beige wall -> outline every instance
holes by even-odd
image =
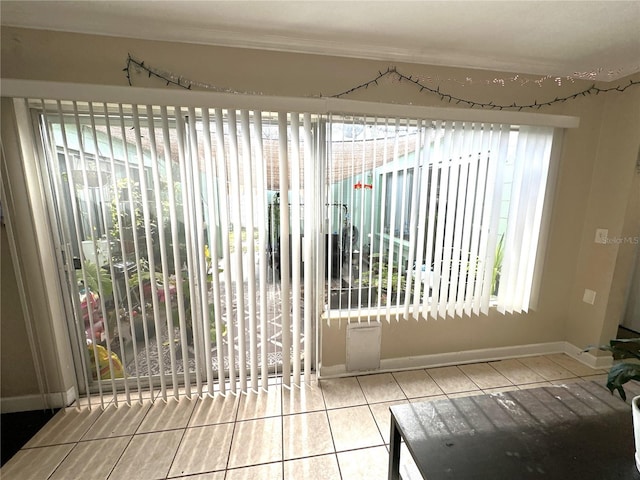
[[[2,248],[2,265],[14,265],[19,269],[25,294],[25,310],[21,310],[24,316],[20,330],[12,323],[18,319],[5,318],[5,310],[9,315],[18,308],[15,304],[22,300],[17,296],[2,295],[0,309],[2,313],[2,343],[15,342],[9,352],[20,347],[20,360],[24,362],[26,376],[33,367],[42,371],[42,391],[36,384],[36,396],[32,398],[34,383],[26,381],[28,377],[2,376],[1,383],[3,411],[15,410],[17,405],[6,397],[28,397],[29,405],[36,405],[41,397],[46,400],[42,407],[59,406],[72,398],[66,395],[75,386],[75,377],[68,335],[56,260],[56,251],[51,240],[47,210],[38,177],[33,148],[24,148],[18,140],[18,122],[11,99],[2,98],[1,118],[2,136],[1,180],[7,201],[3,208],[15,240],[18,257],[13,259],[9,250]],[[21,332],[26,332],[26,322],[30,323],[34,344],[33,351]],[[18,292],[14,278],[13,283],[13,293]],[[2,357],[4,373],[5,352],[3,347]],[[5,333],[5,322],[9,328]]]
[[[637,239],[640,234],[640,174],[636,167],[640,145],[640,88],[635,88],[626,95],[608,97],[602,113],[592,178],[589,187],[586,213],[579,245],[579,260],[570,299],[566,330],[567,340],[576,345],[583,345],[587,343],[605,343],[616,334],[617,326],[622,321],[635,248],[634,243],[617,243],[621,238]],[[593,242],[596,228],[608,229],[612,242],[604,245]],[[596,300],[593,307],[581,301],[585,288],[597,291]]]
[[[11,397],[38,394],[38,384],[34,362],[29,345],[24,315],[18,289],[13,262],[10,252],[6,226],[2,225],[0,229],[0,246],[1,250],[0,265],[1,274],[0,279],[0,366],[1,370],[0,397]]]
[[[501,315],[494,312],[490,316],[422,322],[397,323],[383,328],[382,358],[550,342],[567,340],[579,347],[598,342],[613,334],[622,311],[617,298],[627,290],[624,276],[626,249],[592,244],[596,228],[607,228],[613,236],[633,229],[633,211],[629,206],[638,182],[632,182],[640,135],[640,87],[632,87],[625,92],[586,96],[541,109],[541,113],[572,115],[580,118],[580,128],[567,130],[559,160],[557,185],[552,208],[549,241],[544,262],[541,288],[537,310],[522,315]],[[5,28],[2,32],[2,77],[116,85],[128,85],[123,71],[128,53],[152,66],[196,80],[243,92],[304,97],[338,93],[368,80],[392,64],[403,72],[455,96],[497,103],[531,103],[564,96],[589,87],[591,83],[583,81],[563,81],[561,87],[553,81],[523,83],[507,81],[511,75],[502,73],[322,56],[283,53]],[[379,84],[350,95],[349,99],[432,106],[453,106],[408,84],[385,80]],[[324,366],[345,363],[345,325],[322,328],[322,353]],[[165,85],[143,75],[133,75],[134,86],[161,87]],[[597,291],[596,303],[592,306],[581,302],[584,287]],[[495,78],[507,80],[504,86],[494,82]]]

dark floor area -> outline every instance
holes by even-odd
[[[0,440],[1,462],[2,466],[25,445],[28,441],[34,435],[54,416],[57,411],[57,410],[34,411],[11,413],[5,413],[0,416],[0,424],[1,436]]]
[[[621,339],[637,338],[640,337],[640,333],[634,331],[625,327],[621,326],[619,326],[616,338]]]

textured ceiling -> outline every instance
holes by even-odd
[[[15,1],[1,0],[0,23],[4,25],[160,40],[332,55],[546,75],[571,75],[609,81],[640,71],[640,1],[291,1]]]

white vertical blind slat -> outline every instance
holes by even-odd
[[[98,341],[95,336],[95,328],[98,318],[95,317],[93,309],[93,296],[89,290],[89,286],[86,261],[84,258],[84,252],[81,252],[82,281],[85,289],[85,299],[90,330],[91,349],[93,350],[94,359],[99,359],[97,345]],[[73,102],[75,126],[78,144],[80,145],[79,157],[82,180],[80,187],[81,192],[76,192],[76,194],[84,192],[86,204],[89,204],[88,192],[89,188],[88,173],[87,173],[84,143],[79,119],[77,102]],[[93,211],[89,209],[87,217],[89,228],[91,232],[95,232],[93,216]],[[104,408],[104,396],[102,386],[102,382],[98,382],[98,387],[101,407]],[[101,378],[99,362],[95,361],[95,370],[96,378]],[[94,256],[97,258],[95,240],[92,246]],[[102,289],[99,282],[97,294],[102,294]],[[70,177],[73,177],[73,169],[70,173]],[[79,241],[79,245],[83,244]]]
[[[193,187],[193,200],[192,221],[195,231],[196,248],[192,249],[196,289],[191,294],[196,296],[196,311],[192,313],[194,336],[194,344],[197,344],[197,349],[200,353],[199,358],[205,361],[201,368],[205,373],[207,392],[213,391],[213,375],[210,355],[211,351],[207,277],[205,255],[205,227],[203,207],[203,201],[206,196],[202,191],[202,183],[203,167],[200,154],[201,148],[200,138],[205,134],[201,120],[201,110],[189,108],[189,127],[191,142],[192,161],[191,168]],[[202,387],[198,382],[198,395],[202,397]]]
[[[450,157],[451,159],[449,173],[450,171],[448,194],[446,202],[446,221],[444,229],[444,242],[442,266],[442,276],[444,295],[444,301],[441,301],[438,310],[441,317],[453,316],[455,304],[455,283],[457,279],[457,272],[453,270],[459,268],[459,251],[454,251],[459,231],[456,227],[456,222],[459,216],[457,213],[459,206],[463,200],[460,198],[463,194],[459,180],[462,168],[462,155],[465,127],[464,123],[458,122],[455,126],[452,139]]]
[[[512,230],[510,240],[513,244],[513,250],[509,256],[508,273],[511,280],[507,292],[509,302],[505,308],[509,311],[522,312],[522,305],[527,305],[531,288],[538,236],[542,211],[542,201],[544,197],[545,181],[549,163],[544,159],[549,157],[550,149],[550,142],[546,140],[552,136],[542,127],[522,127],[519,132],[518,147],[516,151],[516,162],[523,167],[516,169],[518,184],[514,183],[514,190],[518,188],[517,223]]]
[[[316,218],[315,211],[315,194],[313,145],[311,115],[306,112],[303,117],[304,141],[303,139],[304,153],[303,163],[304,193],[303,207],[304,215],[303,231],[304,281],[304,313],[303,324],[304,346],[303,350],[304,360],[304,382],[309,384],[311,380],[312,340],[312,322],[314,303],[314,279],[312,273],[316,270],[313,266],[314,253],[313,248],[315,244],[313,237],[313,223],[311,219]],[[294,337],[294,341],[298,341],[298,337]]]
[[[94,345],[94,354],[97,343],[102,340],[95,337],[94,327],[101,322],[104,329],[105,342],[107,346],[108,360],[108,369],[111,382],[112,391],[115,395],[114,370],[113,360],[111,356],[110,340],[111,334],[109,327],[105,304],[106,290],[101,273],[100,254],[97,244],[97,237],[98,227],[103,228],[99,218],[94,218],[95,211],[88,206],[92,200],[89,179],[89,161],[84,154],[81,154],[81,163],[83,182],[82,188],[88,208],[88,219],[91,232],[95,232],[91,236],[91,248],[94,259],[94,267],[96,272],[95,279],[98,285],[99,307],[99,317],[95,317],[89,296],[89,283],[85,283],[85,290],[90,323],[92,325],[91,338]],[[99,152],[95,135],[95,129],[93,105],[89,102],[89,120],[93,128],[88,131],[89,138],[85,139],[84,131],[80,125],[78,116],[76,114],[76,125],[82,150],[88,147],[88,143],[93,143],[95,164],[99,166]],[[100,204],[103,220],[105,211],[104,207],[102,181],[102,171],[98,168],[94,173],[98,183],[98,191],[94,193],[99,197],[96,201]],[[102,378],[102,368],[97,360],[100,356],[94,356],[98,379]],[[100,389],[101,404],[103,401],[104,391]],[[78,105],[74,103],[74,109]],[[86,255],[86,251],[81,253]]]
[[[163,233],[162,237],[164,244],[161,243],[163,278],[165,288],[170,288],[169,254],[173,260],[174,272],[180,267],[179,242],[177,236],[177,223],[174,187],[173,166],[169,128],[168,107],[161,107],[160,115],[163,144],[163,152],[165,164],[165,174],[166,178],[170,236],[173,247],[171,251],[168,251],[167,240]],[[170,347],[171,369],[174,396],[177,400],[179,394],[178,365],[174,334],[173,298],[165,291],[167,315],[168,340]],[[180,310],[180,304],[177,299],[178,289],[176,284],[176,305]],[[188,369],[183,358],[182,367]]]
[[[149,140],[151,156],[152,184],[149,189],[153,191],[153,204],[158,237],[160,246],[161,263],[165,264],[165,247],[163,225],[164,224],[160,194],[161,190],[158,168],[159,158],[157,150],[156,137],[154,119],[154,113],[151,106],[147,106],[146,111],[147,128]],[[149,274],[153,297],[152,299],[156,337],[156,346],[158,352],[162,352],[162,325],[160,316],[161,312],[159,302],[156,276],[156,262],[154,249],[149,252]],[[167,401],[167,388],[165,374],[164,355],[159,355],[159,361],[161,388],[161,395],[163,400]],[[168,277],[163,272],[163,284],[168,285]],[[170,315],[170,311],[166,310],[165,316]],[[164,296],[166,301],[167,295]]]
[[[105,233],[107,230],[106,218],[107,218],[106,202],[104,198],[104,190],[103,173],[100,167],[100,153],[95,126],[95,115],[92,103],[88,103],[89,117],[91,127],[91,139],[88,141],[93,143],[95,154],[94,160],[97,166],[97,179],[99,196],[100,212],[99,218],[96,221]],[[112,337],[106,306],[106,290],[103,284],[101,275],[97,275],[98,285],[99,283],[100,306],[104,328],[104,339],[108,355],[109,355],[108,362],[112,396],[116,398],[115,369],[114,362],[111,355],[112,351],[111,345]],[[111,249],[108,241],[106,244],[110,275],[114,279],[113,270],[113,266],[111,260]],[[97,247],[95,236],[92,241],[96,260],[100,258],[100,252]],[[99,259],[95,266],[98,269],[102,269]]]
[[[268,384],[268,373],[267,352],[268,348],[267,339],[267,266],[267,231],[266,224],[269,220],[267,217],[267,200],[266,165],[263,154],[263,140],[262,115],[260,111],[255,111],[253,124],[256,143],[256,182],[259,195],[258,196],[257,208],[258,218],[265,222],[259,230],[259,258],[260,272],[259,276],[260,286],[260,363],[261,367],[260,372],[260,387],[267,390]]]
[[[226,376],[224,366],[224,346],[223,339],[224,323],[221,299],[221,294],[219,269],[219,237],[223,234],[219,220],[218,214],[220,207],[217,201],[217,196],[219,181],[215,173],[215,166],[212,154],[213,149],[212,145],[211,132],[212,127],[209,109],[204,108],[202,112],[205,169],[207,196],[206,194],[207,208],[208,243],[211,260],[210,269],[211,273],[214,315],[216,338],[216,349],[217,369],[216,373],[218,389],[222,394],[226,394]],[[213,393],[210,389],[209,394]]]
[[[421,203],[418,187],[422,166],[425,153],[425,149],[423,145],[425,131],[421,121],[419,119],[416,124],[416,130],[414,150],[413,173],[411,187],[412,196],[407,200],[412,202],[411,214],[409,220],[409,249],[407,263],[407,268],[405,269],[406,287],[407,293],[404,300],[403,320],[409,319],[409,313],[412,295],[416,298],[420,295],[421,285],[421,275],[417,274],[422,268],[417,268],[418,262],[416,248],[417,245],[422,245],[417,238],[421,235],[417,230],[420,206],[426,199],[424,195]],[[420,263],[422,259],[420,254]]]
[[[180,332],[180,340],[182,349],[184,384],[187,396],[191,398],[191,375],[189,366],[187,362],[189,357],[187,331],[189,327],[186,313],[189,305],[185,305],[185,287],[189,288],[189,278],[184,276],[189,274],[185,272],[183,266],[187,264],[189,254],[185,251],[185,258],[181,258],[179,247],[181,240],[178,235],[178,228],[176,219],[175,229],[172,223],[172,240],[174,243],[174,261],[180,262],[175,264],[176,272],[176,287]],[[188,228],[189,206],[187,186],[187,151],[185,147],[185,142],[186,136],[181,108],[175,107],[176,132],[179,170],[179,178],[181,186],[182,216],[185,233],[185,243],[188,243]]]
[[[357,197],[359,210],[357,217],[357,222],[354,218],[354,230],[356,239],[352,248],[357,255],[355,260],[356,276],[357,285],[363,285],[364,275],[364,270],[369,262],[370,251],[367,251],[365,240],[366,238],[367,212],[374,209],[373,199],[371,172],[366,165],[370,154],[371,156],[369,144],[376,142],[371,137],[369,126],[374,119],[364,118],[365,128],[362,137],[362,144],[360,158],[360,173],[358,178],[359,188],[356,193]],[[369,306],[368,291],[358,288],[357,302],[359,319],[366,318],[368,324],[372,320],[367,307],[367,314],[363,314],[363,308]]]
[[[290,122],[291,126],[291,221],[291,244],[292,294],[292,337],[293,385],[300,385],[301,364],[300,343],[301,324],[302,320],[300,316],[301,306],[300,298],[301,286],[300,282],[301,270],[301,234],[300,230],[301,218],[300,212],[302,207],[300,203],[301,186],[300,181],[300,157],[299,153],[301,148],[299,131],[300,127],[299,117],[298,113],[292,113]]]
[[[373,286],[373,267],[375,259],[374,243],[376,223],[376,212],[377,208],[376,197],[380,195],[381,185],[384,182],[379,182],[375,174],[375,169],[373,166],[370,174],[371,199],[369,225],[368,232],[362,231],[361,234],[362,238],[367,232],[368,246],[368,256],[367,261],[369,266],[368,271],[363,279],[369,286]],[[379,119],[375,116],[372,120],[373,139],[372,154],[374,159],[378,159],[379,146],[380,140],[378,132],[378,125]],[[370,308],[367,311],[367,320],[369,324],[374,316],[371,308],[377,303],[377,299],[374,294],[371,288],[366,290],[367,298],[367,304]]]
[[[365,175],[367,154],[367,144],[368,140],[366,130],[368,123],[367,119],[364,119],[365,128],[361,140],[361,152],[358,159],[359,165],[359,171],[354,179],[358,181],[353,185],[354,191],[354,209],[352,223],[353,227],[350,233],[355,236],[351,241],[351,263],[355,263],[355,269],[354,276],[357,285],[362,285],[363,265],[363,243],[365,210],[368,205],[366,201],[365,194],[367,192]],[[357,289],[356,305],[358,309],[358,318],[362,320],[363,293],[361,288]],[[356,203],[358,207],[358,214],[356,219],[356,212],[355,207]],[[358,182],[360,186],[358,190],[354,190]],[[357,236],[353,232],[358,232]],[[367,318],[368,323],[371,321]]]
[[[524,231],[524,222],[517,218],[522,215],[526,215],[526,200],[528,185],[528,178],[525,171],[525,164],[523,160],[530,146],[528,132],[519,132],[519,140],[515,145],[515,150],[513,154],[514,168],[513,180],[511,185],[509,207],[509,218],[515,220],[508,223],[505,236],[507,245],[514,247],[505,250],[502,280],[503,285],[498,294],[500,310],[509,313],[514,312],[514,295],[516,295],[518,270],[521,266],[519,253],[521,248]]]
[[[254,198],[255,200],[253,181],[253,163],[249,111],[243,110],[241,114],[241,123],[243,162],[243,174],[244,194],[247,210],[245,214],[247,246],[247,261],[249,330],[249,353],[251,389],[255,391],[258,387],[257,329],[256,273],[255,265],[256,257],[254,233]]]
[[[449,127],[449,123],[445,122],[443,126],[443,132],[442,145],[439,140],[436,144],[439,151],[435,158],[439,159],[439,176],[434,185],[438,192],[438,197],[437,208],[434,216],[428,217],[434,219],[435,223],[435,249],[433,261],[433,272],[432,299],[430,303],[430,313],[433,318],[438,318],[439,314],[439,307],[441,300],[441,292],[446,284],[443,284],[442,276],[443,264],[443,247],[445,236],[445,232],[447,199],[449,180],[449,163],[453,129]],[[444,300],[446,303],[446,296]]]
[[[379,247],[377,260],[378,268],[378,273],[371,273],[379,278],[374,282],[378,285],[376,306],[377,308],[377,320],[379,321],[382,315],[382,297],[383,285],[382,268],[384,260],[384,252],[385,244],[383,240],[385,237],[385,225],[386,211],[388,208],[386,200],[387,190],[387,180],[386,173],[380,176],[381,180],[381,188],[380,197],[381,209],[379,219]],[[389,124],[388,118],[384,121],[384,132],[382,154],[382,172],[386,172],[386,168],[388,156]],[[387,322],[389,322],[389,316],[386,315]]]
[[[400,246],[402,242],[397,239],[395,234],[396,230],[397,210],[397,179],[398,173],[396,169],[392,172],[391,183],[392,187],[391,196],[389,235],[389,243],[387,249],[387,263],[386,267],[388,272],[385,287],[387,292],[386,305],[386,319],[390,323],[391,315],[392,296],[393,286],[394,256],[396,243]],[[398,162],[398,157],[399,145],[397,132],[401,129],[401,120],[397,118],[395,124],[396,133],[393,139],[393,157],[392,162]]]
[[[426,319],[428,315],[434,283],[433,265],[434,261],[433,250],[434,246],[435,216],[437,202],[438,182],[440,166],[435,153],[440,151],[440,144],[441,126],[439,122],[434,122],[431,126],[425,147],[423,166],[421,177],[419,227],[418,243],[425,248],[418,249],[418,259],[416,267],[416,276],[419,287],[423,289],[422,295],[416,295],[414,301],[413,316],[418,320],[420,313],[420,300],[422,300],[422,312]]]
[[[237,302],[236,317],[238,345],[239,383],[241,391],[245,392],[247,388],[246,347],[245,320],[244,315],[245,307],[242,232],[242,202],[240,190],[241,180],[240,181],[237,123],[236,111],[232,109],[227,112],[228,116],[229,140],[230,192],[232,218],[234,241],[234,246],[232,270],[232,275],[235,286],[235,301]],[[229,361],[235,361],[231,357]]]
[[[350,177],[344,180],[344,187],[346,194],[346,201],[348,212],[348,224],[345,238],[346,242],[345,250],[347,254],[343,260],[346,264],[346,274],[348,279],[353,279],[355,274],[354,262],[355,256],[353,241],[354,235],[353,227],[357,220],[356,214],[358,198],[359,194],[354,187],[360,173],[359,168],[361,160],[361,155],[358,155],[358,144],[362,141],[357,138],[355,131],[358,123],[362,125],[362,120],[353,117],[351,126],[355,128],[350,143]],[[357,295],[353,296],[354,290],[350,284],[347,296],[347,309],[358,308],[357,301]],[[363,321],[358,314],[358,322]]]
[[[551,153],[553,134],[553,129],[549,127],[522,127],[526,130],[530,128],[535,131],[540,143],[540,147],[536,156],[536,162],[537,184],[535,189],[537,196],[531,199],[531,208],[534,212],[531,220],[530,229],[530,233],[527,238],[530,240],[530,246],[527,251],[528,257],[527,273],[525,283],[524,296],[522,302],[525,311],[530,304],[534,290],[534,284],[535,268],[537,256],[540,249],[542,220],[544,209],[544,201],[546,196],[547,180],[549,174]]]
[[[102,104],[107,138],[109,146],[109,164],[111,175],[111,187],[115,193],[118,191],[117,185],[113,147],[113,138],[111,130],[111,126],[109,116],[109,112],[107,104]],[[119,312],[123,309],[120,296],[113,294],[114,304],[114,309],[116,313],[116,326],[119,334],[125,330]],[[107,245],[109,261],[109,268],[112,280],[116,278],[111,247],[112,240],[119,240],[117,239],[112,239],[106,224],[105,226],[105,232],[107,232]],[[120,341],[120,358],[125,366],[127,362],[127,358],[124,346],[124,342]],[[124,382],[126,404],[131,405],[131,400],[128,382]],[[119,403],[118,396],[114,393],[113,400],[116,407]],[[116,202],[116,213],[120,209],[118,200]]]
[[[139,178],[140,189],[145,236],[146,256],[148,258],[153,254],[150,224],[150,215],[148,201],[148,193],[146,181],[146,176],[144,160],[144,153],[142,145],[142,135],[138,107],[137,105],[133,105],[132,111],[133,115],[134,129],[136,145],[136,156]],[[138,289],[140,300],[140,306],[143,326],[145,346],[145,354],[147,362],[148,372],[149,388],[152,394],[154,390],[154,382],[152,369],[150,367],[152,363],[152,355],[150,351],[150,335],[148,317],[149,310],[147,305],[149,300],[148,295],[145,295],[143,278],[145,273],[142,268],[140,259],[141,253],[139,242],[135,246],[137,267]],[[155,295],[156,291],[152,290],[151,295]],[[134,240],[138,236],[134,234]]]
[[[481,243],[482,247],[486,248],[484,258],[486,258],[482,288],[481,303],[480,309],[483,314],[488,314],[490,303],[492,278],[497,244],[498,244],[498,230],[500,218],[500,207],[503,193],[505,169],[509,147],[509,139],[510,135],[508,126],[501,125],[493,143],[488,180],[488,190],[492,185],[492,195],[488,196],[483,218],[487,219],[488,228],[482,232],[485,238]]]
[[[336,294],[331,282],[336,274],[332,260],[334,255],[336,254],[333,240],[335,215],[335,206],[331,203],[334,199],[334,194],[332,188],[335,178],[335,172],[333,166],[333,141],[332,116],[329,116],[327,124],[323,125],[326,131],[325,148],[327,165],[327,183],[323,197],[325,206],[323,210],[323,222],[321,226],[321,231],[326,237],[326,256],[324,266],[327,271],[326,275],[327,281],[327,309],[331,310],[332,295]],[[336,292],[339,296],[340,291]],[[339,324],[342,321],[338,319]]]
[[[464,310],[465,315],[478,314],[479,312],[474,309],[474,303],[481,291],[478,287],[481,283],[482,275],[484,268],[485,259],[480,250],[480,236],[481,230],[485,227],[482,216],[482,209],[487,193],[486,177],[487,161],[489,154],[489,142],[492,135],[491,125],[483,125],[482,135],[473,153],[475,157],[477,149],[477,158],[474,159],[474,166],[476,182],[475,199],[472,216],[472,229],[470,242],[470,257],[478,260],[473,266],[473,274],[467,287],[467,295],[465,299]]]
[[[338,231],[340,235],[340,243],[341,247],[339,269],[340,273],[341,303],[341,308],[346,311],[351,309],[352,302],[351,287],[349,279],[352,279],[351,244],[351,229],[354,203],[353,202],[353,192],[350,183],[355,174],[355,167],[354,162],[356,143],[355,133],[356,123],[355,117],[351,117],[349,124],[343,124],[344,134],[350,135],[345,151],[346,155],[349,160],[346,166],[341,167],[342,173],[340,179],[340,199],[339,204],[343,206],[338,210],[343,214],[339,218]],[[361,318],[356,320],[360,322]],[[348,279],[345,283],[344,279]]]
[[[461,299],[461,294],[464,287],[466,262],[464,257],[465,253],[463,249],[464,231],[464,211],[467,200],[469,159],[468,153],[470,146],[470,141],[473,131],[470,124],[466,123],[463,126],[463,135],[461,141],[460,149],[458,153],[459,159],[459,170],[457,184],[457,199],[453,224],[454,229],[453,234],[451,273],[449,288],[449,302],[447,310],[447,315],[453,317],[457,312]]]
[[[415,250],[415,266],[412,273],[413,281],[413,305],[411,309],[411,319],[419,319],[420,302],[423,296],[428,302],[431,273],[431,263],[424,247],[427,233],[427,214],[430,197],[429,193],[431,172],[433,171],[431,155],[432,149],[430,145],[434,138],[433,134],[435,130],[427,125],[422,146],[419,175],[414,172],[416,198],[418,202],[413,206],[416,213],[417,230],[412,227],[412,233],[415,237],[418,246]]]
[[[130,280],[129,275],[125,275],[125,286],[127,299],[131,338],[133,349],[135,371],[136,373],[136,383],[138,395],[138,401],[142,403],[142,387],[139,361],[138,356],[137,336],[134,321],[134,306],[133,287]],[[125,173],[128,180],[126,182],[126,200],[125,215],[128,215],[130,219],[135,219],[135,209],[133,197],[132,162],[127,148],[124,152]],[[132,256],[126,252],[124,245],[124,238],[121,234],[123,262],[126,266],[130,258],[134,263],[136,272],[138,272],[139,264],[137,226],[135,221],[133,221],[133,249]],[[119,132],[122,138],[126,138],[126,133],[127,129],[124,118],[123,105],[118,104],[118,114],[120,119]],[[119,217],[119,232],[123,232],[124,225]]]
[[[533,167],[537,163],[536,152],[538,145],[537,139],[532,132],[521,129],[519,133],[520,138],[524,137],[525,141],[518,141],[517,159],[527,156],[527,170],[522,166],[522,175],[518,191],[520,196],[518,218],[516,229],[516,238],[514,242],[514,252],[521,253],[514,258],[513,281],[509,283],[512,285],[510,310],[518,312],[524,293],[524,282],[527,271],[527,255],[522,255],[524,249],[529,247],[528,243],[529,237],[532,233],[529,228],[532,211],[529,207],[536,180],[532,174]]]
[[[395,288],[397,293],[396,300],[396,308],[400,307],[400,304],[404,302],[403,295],[403,282],[408,271],[404,266],[406,262],[404,258],[406,222],[410,221],[406,217],[407,204],[409,200],[409,188],[408,175],[410,168],[409,163],[409,138],[411,127],[409,119],[404,119],[405,125],[405,133],[404,148],[402,154],[402,158],[405,162],[405,166],[403,170],[402,182],[400,187],[401,193],[401,199],[399,208],[398,243],[397,278]],[[398,321],[400,316],[395,316]],[[414,156],[414,166],[416,159]]]
[[[291,383],[291,357],[290,284],[290,265],[288,260],[290,256],[290,226],[289,203],[289,171],[288,148],[288,113],[278,112],[279,166],[280,216],[280,261],[281,299],[282,309],[281,313],[282,349],[282,364],[283,384],[288,387]]]
[[[465,305],[467,305],[473,290],[473,285],[479,260],[477,256],[471,251],[471,235],[474,230],[474,223],[477,219],[473,216],[474,208],[474,203],[478,202],[478,192],[477,177],[478,159],[480,147],[484,133],[481,126],[477,124],[471,124],[472,134],[464,153],[467,157],[468,161],[465,168],[467,172],[467,177],[465,197],[466,197],[463,213],[464,217],[461,250],[461,261],[458,288],[458,293],[456,301],[456,316],[462,316],[465,312]]]
[[[227,159],[225,151],[225,126],[223,110],[218,107],[215,111],[216,151],[216,160],[219,182],[218,186],[219,190],[220,207],[219,211],[220,217],[220,222],[223,227],[222,234],[222,247],[223,269],[222,273],[224,281],[227,339],[228,369],[228,376],[230,380],[230,389],[232,393],[236,393],[235,338],[235,331],[233,307],[232,276],[230,244],[228,230],[230,224],[229,215],[229,198],[227,170]]]
[[[202,294],[201,289],[202,275],[200,262],[202,247],[201,243],[202,231],[198,213],[201,213],[199,190],[199,154],[196,124],[198,119],[194,108],[189,106],[187,122],[187,138],[189,169],[187,179],[188,202],[189,206],[185,224],[187,232],[187,272],[189,279],[189,284],[191,323],[196,369],[195,373],[196,379],[196,391],[198,396],[202,395],[203,383],[203,367],[202,362],[204,353],[203,330]]]

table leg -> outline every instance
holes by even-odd
[[[390,440],[389,463],[388,480],[400,480],[399,468],[400,466],[400,456],[401,436],[396,424],[396,422],[393,413],[391,413]]]

